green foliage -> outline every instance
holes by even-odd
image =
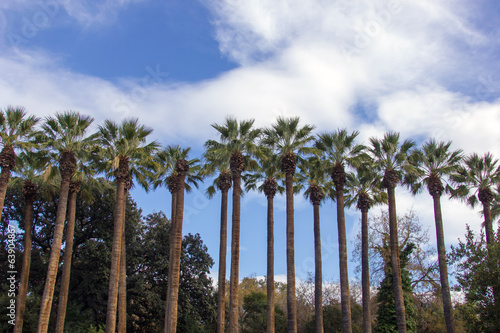
[[[397,331],[397,321],[394,297],[392,266],[390,256],[385,265],[385,277],[379,288],[379,292],[377,296],[377,301],[379,302],[379,306],[377,314],[377,323],[374,329],[374,332],[379,333],[387,333]],[[407,332],[417,332],[416,313],[413,302],[410,274],[406,267],[409,261],[409,258],[415,246],[413,243],[409,243],[400,254],[401,273],[406,319]]]
[[[242,332],[243,333],[265,332],[267,325],[267,298],[266,293],[253,291],[244,297],[243,310],[243,317],[241,322]],[[284,312],[277,306],[275,306],[275,333],[286,333],[286,317]]]
[[[452,251],[450,255],[457,268],[457,275],[458,289],[462,291],[465,295],[465,302],[457,307],[464,322],[468,332],[500,332],[500,303],[499,299],[500,293],[500,227],[497,231],[496,240],[493,244],[487,246],[482,232],[478,238],[467,225],[467,232],[465,236],[465,241],[460,240],[458,246],[452,247]]]
[[[338,302],[332,302],[332,303],[323,307],[323,313],[324,333],[342,333],[342,315],[341,304]],[[362,320],[362,308],[355,300],[351,300],[351,308],[352,330],[353,333],[363,333]],[[311,320],[306,323],[304,333],[315,333],[315,316],[312,316]]]

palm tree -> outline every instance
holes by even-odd
[[[247,191],[256,189],[260,192],[264,192],[267,199],[267,274],[266,279],[267,291],[267,333],[275,333],[275,312],[274,295],[275,291],[274,280],[274,197],[277,192],[281,193],[285,192],[283,186],[278,185],[277,179],[282,179],[283,177],[279,167],[279,157],[274,153],[274,149],[261,148],[262,155],[259,159],[259,169],[245,179],[245,187]],[[262,185],[256,186],[259,181],[262,181]]]
[[[295,289],[295,266],[294,243],[294,207],[293,200],[294,182],[293,178],[295,173],[297,159],[303,154],[312,152],[312,148],[305,146],[314,139],[311,133],[315,126],[308,125],[299,128],[299,117],[289,118],[278,117],[275,124],[264,130],[263,144],[275,148],[281,161],[281,171],[285,173],[286,203],[286,213],[287,225],[286,229],[287,275],[287,305],[288,327],[288,332],[297,332],[296,296]]]
[[[384,134],[382,141],[376,138],[370,138],[371,146],[370,151],[374,159],[374,166],[379,175],[382,179],[382,184],[387,190],[389,211],[390,243],[392,271],[394,284],[393,283],[395,302],[398,332],[401,333],[406,333],[406,318],[403,295],[401,272],[400,255],[398,239],[398,231],[396,211],[395,189],[405,172],[415,171],[408,161],[408,157],[410,150],[415,145],[413,141],[409,140],[405,140],[400,144],[400,133],[389,132]]]
[[[103,125],[99,127],[100,141],[101,145],[98,158],[98,169],[114,173],[116,184],[116,201],[114,215],[114,225],[109,288],[106,321],[106,333],[115,333],[116,324],[117,302],[121,254],[121,248],[124,218],[123,214],[125,202],[125,191],[127,182],[135,178],[140,185],[147,189],[149,185],[148,180],[152,178],[152,174],[147,170],[158,168],[153,157],[159,145],[154,141],[147,144],[147,137],[153,130],[140,124],[137,119],[126,119],[119,125],[110,120],[106,120]]]
[[[470,206],[474,208],[478,204],[478,200],[482,204],[483,208],[484,224],[486,232],[486,240],[488,245],[494,242],[494,235],[492,223],[491,204],[494,198],[494,194],[490,187],[500,182],[500,166],[497,166],[499,160],[494,158],[492,154],[486,153],[482,157],[475,153],[464,158],[464,164],[452,178],[459,185],[455,191],[453,191],[453,196],[457,197],[464,198]]]
[[[93,147],[87,147],[87,151],[80,151],[77,155],[79,162],[70,183],[68,199],[66,237],[63,260],[63,264],[61,280],[61,285],[59,295],[59,300],[55,332],[62,333],[64,328],[69,290],[73,249],[73,244],[76,214],[76,209],[77,197],[82,186],[98,188],[102,184],[94,180],[93,176],[95,172],[84,162],[88,162],[88,152]],[[89,197],[89,191],[85,191],[85,197],[89,202],[93,199]]]
[[[186,160],[186,159],[191,148],[182,149],[178,146],[170,146],[165,150],[161,151],[157,156],[162,167],[159,180],[170,171],[171,173],[165,180],[172,195],[172,224],[169,263],[167,295],[164,332],[175,332],[177,327],[177,307],[180,267],[180,257],[182,241],[182,219],[178,220],[178,213],[182,218],[182,211],[179,213],[179,199],[183,200],[184,190],[189,191],[192,189],[185,181],[186,176],[193,185],[197,187],[197,181],[201,180],[199,173],[200,168],[198,164],[199,159]],[[158,180],[155,184],[157,186]]]
[[[355,131],[350,134],[344,129],[331,133],[324,133],[319,135],[315,145],[316,148],[324,152],[333,165],[331,176],[335,187],[337,208],[337,220],[338,230],[339,252],[340,277],[341,293],[342,322],[343,332],[352,332],[351,312],[347,260],[346,229],[345,224],[344,201],[344,187],[346,179],[345,165],[350,166],[357,166],[360,162],[360,156],[365,147],[356,143],[355,140],[359,133]]]
[[[119,285],[118,286],[118,324],[117,331],[120,333],[126,333],[127,309],[126,280],[126,239],[125,235],[126,231],[126,208],[127,198],[132,187],[133,183],[130,176],[125,183],[125,202],[122,208],[123,209],[122,214],[123,218],[120,261]]]
[[[413,155],[414,164],[417,169],[416,177],[409,177],[404,181],[408,183],[414,195],[422,190],[425,183],[429,193],[433,199],[436,230],[438,258],[440,273],[441,289],[447,332],[451,333],[455,332],[453,316],[453,310],[449,286],[443,225],[441,205],[440,200],[441,196],[445,189],[442,183],[443,177],[448,177],[457,172],[459,168],[462,157],[462,150],[450,151],[451,142],[438,142],[434,139],[430,139],[423,144],[422,150]]]
[[[36,153],[30,152],[22,152],[16,163],[17,167],[16,176],[9,186],[13,186],[20,185],[24,196],[25,204],[24,229],[24,245],[23,258],[16,310],[16,318],[14,332],[18,333],[22,332],[26,302],[31,262],[32,234],[33,225],[34,201],[39,191],[40,186],[44,183],[44,178],[42,174],[46,167],[49,159],[43,150]]]
[[[239,328],[238,324],[239,311],[238,300],[239,270],[240,210],[241,188],[241,173],[247,169],[252,169],[256,167],[256,162],[249,157],[253,154],[256,154],[257,150],[255,143],[260,134],[260,130],[253,128],[254,120],[245,120],[238,122],[235,118],[227,117],[224,125],[215,124],[211,125],[219,132],[220,142],[211,140],[207,141],[206,145],[216,159],[221,161],[228,160],[233,184],[232,230],[231,249],[230,299],[229,314],[229,332],[237,333]]]
[[[361,212],[361,236],[362,258],[362,296],[363,318],[363,332],[368,333],[372,333],[371,318],[370,299],[371,294],[370,289],[369,266],[369,252],[368,229],[368,211],[374,205],[382,203],[387,203],[387,194],[382,191],[381,180],[373,171],[368,160],[364,165],[357,168],[357,174],[347,173],[347,181],[346,185],[349,191],[349,195],[346,199],[346,205],[350,206],[356,202],[358,208]]]
[[[327,162],[316,157],[312,157],[299,164],[300,173],[299,180],[303,183],[307,183],[308,187],[304,194],[309,198],[313,206],[314,228],[315,269],[315,324],[317,333],[324,333],[323,323],[322,272],[321,243],[320,220],[319,208],[320,204],[325,198],[327,193],[332,190],[333,185],[327,181],[325,177],[328,173],[328,166]]]
[[[77,163],[75,156],[77,152],[87,149],[88,145],[94,140],[94,136],[85,137],[86,131],[93,121],[92,117],[80,115],[79,113],[72,111],[68,111],[61,113],[56,113],[55,117],[48,117],[43,127],[42,145],[49,148],[54,152],[58,152],[58,161],[61,180],[54,232],[44,290],[40,307],[40,313],[37,333],[47,332],[52,303],[55,282],[57,275],[64,225],[66,214],[71,179],[75,171]]]
[[[227,242],[227,220],[228,198],[228,192],[232,185],[231,175],[228,162],[223,160],[218,160],[217,156],[213,154],[213,150],[210,150],[210,140],[204,145],[207,149],[204,155],[205,163],[201,172],[205,176],[209,176],[215,174],[218,170],[218,176],[214,181],[212,185],[207,188],[206,193],[210,199],[216,194],[216,189],[220,190],[222,195],[221,202],[220,244],[219,253],[218,289],[217,304],[217,333],[224,333],[225,322],[226,272]]]
[[[3,147],[0,153],[0,165],[1,169],[0,178],[0,219],[1,219],[5,197],[11,173],[15,166],[16,158],[15,149],[21,149],[26,150],[35,146],[30,140],[36,133],[34,127],[40,119],[33,116],[28,116],[24,108],[8,106],[5,110],[0,110],[0,135],[1,143]]]

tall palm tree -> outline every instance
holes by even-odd
[[[482,156],[474,153],[464,158],[464,164],[452,178],[458,185],[457,189],[453,192],[453,196],[463,198],[473,209],[480,201],[483,207],[484,224],[486,232],[486,240],[488,245],[494,242],[494,236],[491,211],[491,204],[494,198],[494,194],[490,187],[500,182],[500,166],[498,166],[498,161],[491,153],[487,153]]]
[[[0,141],[3,148],[0,153],[0,166],[1,170],[0,177],[0,219],[1,219],[5,197],[11,173],[15,166],[16,158],[15,149],[22,149],[24,150],[32,148],[35,144],[30,140],[37,132],[33,129],[40,119],[34,116],[28,116],[23,107],[17,107],[9,106],[4,110],[0,110]]]
[[[299,128],[299,117],[289,118],[278,117],[276,121],[271,127],[264,130],[263,144],[271,147],[275,147],[277,153],[281,161],[281,171],[285,173],[286,203],[286,216],[287,224],[286,228],[287,276],[287,302],[288,332],[297,332],[297,321],[296,304],[295,281],[294,216],[293,191],[294,193],[294,177],[296,166],[297,158],[306,153],[310,153],[313,149],[307,146],[313,139],[311,133],[315,126],[308,125]]]
[[[95,173],[93,169],[88,164],[88,152],[93,148],[88,146],[86,151],[80,151],[77,155],[79,162],[71,180],[68,198],[67,217],[66,238],[63,259],[63,264],[61,280],[61,285],[59,295],[59,300],[55,332],[60,333],[64,331],[67,303],[69,292],[73,247],[74,231],[75,227],[77,198],[82,186],[87,187],[92,187],[97,188],[101,183],[97,182],[93,177]],[[90,202],[92,198],[89,197],[89,191],[84,191],[86,200]]]
[[[395,189],[405,172],[411,172],[415,170],[408,161],[408,156],[415,143],[410,140],[405,140],[401,143],[399,133],[393,132],[384,133],[383,139],[373,138],[370,139],[371,145],[370,151],[374,159],[374,164],[375,168],[382,180],[382,185],[387,189],[389,212],[390,242],[392,270],[394,285],[393,283],[395,302],[398,332],[401,333],[406,333],[406,318],[403,295],[401,272],[400,255],[398,239],[398,231],[396,209]]]
[[[440,273],[441,289],[447,332],[451,333],[455,332],[453,313],[448,277],[442,213],[440,199],[442,194],[445,190],[442,181],[447,181],[442,177],[448,177],[457,172],[459,168],[462,157],[462,150],[450,151],[451,142],[438,142],[434,139],[430,139],[422,145],[422,149],[417,152],[412,158],[417,171],[414,177],[409,177],[405,180],[411,188],[413,194],[418,194],[426,184],[429,193],[433,199],[436,230],[438,258]]]
[[[109,288],[106,321],[106,333],[114,333],[116,326],[117,302],[119,279],[122,237],[124,220],[123,209],[125,202],[125,190],[127,182],[134,179],[146,189],[150,186],[148,181],[152,178],[152,173],[148,170],[157,168],[157,164],[153,158],[159,146],[155,141],[147,143],[147,138],[153,130],[143,125],[139,125],[138,119],[126,119],[119,125],[110,120],[106,120],[103,125],[99,126],[100,141],[101,145],[98,157],[98,168],[104,171],[113,172],[116,182],[116,201],[114,215],[114,225]]]
[[[177,327],[177,306],[179,282],[180,262],[180,257],[182,241],[182,219],[177,218],[180,213],[182,217],[182,212],[179,213],[179,200],[184,198],[184,189],[191,191],[191,187],[185,182],[185,178],[195,186],[198,187],[197,181],[202,180],[199,174],[200,168],[198,159],[185,160],[191,148],[182,149],[178,146],[170,146],[165,150],[161,151],[157,156],[161,161],[160,165],[162,168],[159,174],[161,178],[170,171],[170,176],[167,177],[165,181],[172,195],[172,223],[170,251],[167,294],[164,332],[175,332]]]
[[[267,199],[267,274],[266,278],[267,308],[267,333],[275,333],[275,307],[274,296],[275,292],[274,279],[274,198],[277,192],[284,193],[284,187],[279,185],[277,180],[283,180],[283,175],[280,169],[280,158],[275,154],[274,149],[261,148],[262,155],[259,159],[259,168],[252,174],[245,178],[245,187],[247,191],[256,189],[260,192],[264,193]],[[262,181],[261,186],[256,186],[259,181]]]
[[[94,139],[94,135],[85,137],[86,131],[93,121],[92,117],[82,115],[73,111],[68,111],[61,113],[56,113],[55,117],[49,117],[43,125],[42,145],[57,153],[58,162],[61,181],[54,233],[49,260],[45,285],[40,307],[40,313],[37,333],[47,332],[52,303],[55,282],[59,263],[64,224],[67,208],[71,179],[75,171],[77,163],[75,155],[80,151],[85,150]]]
[[[229,326],[229,332],[234,333],[238,332],[239,307],[238,302],[239,269],[240,213],[241,187],[241,177],[243,170],[255,168],[257,163],[250,157],[258,152],[254,141],[260,136],[260,129],[253,128],[254,120],[245,120],[238,122],[235,118],[227,117],[225,123],[221,125],[217,124],[212,125],[219,133],[219,142],[212,140],[207,141],[206,145],[217,160],[229,160],[229,166],[233,183],[232,214],[231,262],[230,285]]]
[[[332,190],[333,184],[327,181],[326,176],[328,173],[328,163],[324,160],[322,160],[315,156],[303,161],[299,165],[300,172],[299,177],[299,181],[308,185],[308,187],[304,194],[309,198],[313,206],[315,263],[315,324],[317,333],[323,333],[324,329],[323,324],[322,271],[321,242],[320,221],[319,207],[321,202],[326,198],[326,194]]]
[[[218,177],[215,178],[213,184],[208,187],[206,191],[207,197],[212,198],[215,194],[218,188],[221,192],[221,210],[219,259],[218,280],[217,313],[217,333],[225,333],[225,326],[226,278],[227,237],[227,221],[228,199],[228,192],[232,185],[231,173],[229,169],[229,165],[228,161],[218,159],[217,155],[210,148],[210,140],[204,145],[207,149],[204,155],[205,162],[201,172],[205,176],[210,176],[218,172]]]
[[[22,152],[18,158],[17,165],[16,175],[9,186],[13,186],[20,185],[23,193],[25,204],[24,229],[24,246],[23,257],[20,281],[18,293],[16,312],[16,318],[14,332],[18,333],[22,332],[26,302],[31,261],[32,235],[34,207],[34,201],[44,183],[43,173],[50,159],[43,150],[36,153],[32,152]]]
[[[372,169],[368,159],[363,166],[357,168],[356,174],[352,173],[347,173],[347,179],[346,186],[349,191],[349,195],[346,199],[346,205],[350,206],[355,203],[357,208],[361,211],[361,230],[362,264],[362,296],[363,318],[363,332],[368,333],[372,333],[370,301],[371,295],[370,289],[369,266],[369,252],[368,229],[368,212],[371,207],[377,204],[387,203],[387,194],[383,192],[380,178]]]
[[[344,128],[331,133],[325,133],[318,135],[318,139],[316,140],[315,147],[323,152],[333,165],[331,175],[335,188],[336,195],[338,235],[341,296],[342,322],[343,332],[352,332],[351,312],[348,274],[347,263],[347,248],[344,206],[344,187],[346,179],[346,175],[345,166],[354,166],[359,165],[361,153],[366,148],[362,145],[357,144],[355,140],[359,133],[355,131],[350,134]]]

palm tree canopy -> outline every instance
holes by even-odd
[[[416,173],[407,174],[405,182],[409,187],[414,195],[423,190],[423,185],[432,186],[433,181],[445,181],[447,184],[446,188],[449,190],[451,187],[443,177],[448,177],[457,172],[463,157],[462,150],[456,150],[452,151],[450,148],[452,143],[451,141],[445,142],[441,141],[439,142],[434,139],[429,139],[423,144],[421,149],[414,152],[410,157],[410,161],[416,168]]]
[[[246,191],[255,190],[262,192],[264,191],[264,184],[265,179],[279,181],[275,190],[279,193],[284,193],[284,186],[282,185],[284,181],[284,176],[280,166],[280,159],[278,155],[274,154],[273,150],[262,146],[258,148],[262,151],[258,160],[258,168],[254,170],[254,172],[250,174],[246,174],[243,178]]]
[[[329,176],[329,162],[316,156],[312,156],[307,159],[302,159],[298,165],[300,172],[297,176],[297,181],[299,189],[307,188],[306,189],[303,195],[314,203],[316,200],[321,201],[326,199],[328,194],[334,191],[334,186]]]
[[[379,204],[386,204],[388,201],[387,193],[383,190],[381,179],[371,166],[371,164],[365,164],[361,167],[356,169],[356,173],[347,172],[346,178],[347,176],[346,189],[348,190],[348,194],[345,199],[345,205],[349,207],[357,203],[360,210],[359,203],[360,197],[365,196],[369,203],[369,208]]]
[[[187,159],[191,148],[182,148],[177,145],[174,146],[170,145],[158,152],[155,157],[155,161],[159,164],[160,168],[156,175],[154,182],[154,187],[155,189],[160,186],[168,187],[168,176],[176,172],[175,169],[176,161],[186,159],[189,165],[189,169],[186,175],[185,190],[189,193],[192,189],[191,184],[197,188],[198,188],[198,182],[202,180],[200,163],[199,159]]]
[[[283,156],[288,153],[301,154],[310,154],[316,152],[314,148],[305,146],[314,139],[313,135],[310,133],[316,128],[312,125],[304,125],[303,127],[299,127],[300,117],[285,118],[283,117],[278,117],[275,124],[270,127],[263,130],[264,138],[263,136],[262,143],[267,146],[271,147],[277,152],[279,156]]]
[[[106,172],[108,177],[112,177],[113,173],[119,166],[120,160],[127,160],[129,168],[129,175],[131,179],[135,178],[142,187],[147,191],[156,171],[159,170],[159,165],[154,158],[155,154],[159,148],[159,144],[155,141],[147,143],[147,137],[152,133],[152,129],[138,123],[138,119],[124,119],[120,125],[110,120],[105,120],[104,124],[99,127],[99,135],[100,147],[94,157],[97,159],[98,170]]]
[[[377,171],[383,176],[386,172],[391,171],[395,172],[401,181],[402,176],[404,172],[416,172],[414,167],[408,162],[408,157],[411,152],[411,150],[415,145],[414,141],[407,139],[400,143],[400,134],[395,132],[387,132],[381,140],[377,138],[370,138],[371,146],[370,151],[375,161],[374,166]]]
[[[0,112],[0,136],[2,147],[9,147],[27,149],[32,147],[33,143],[28,140],[36,134],[33,127],[38,123],[40,119],[34,116],[27,116],[27,113],[24,107],[17,107],[9,106]]]
[[[334,164],[346,164],[353,167],[359,166],[362,161],[361,155],[366,148],[365,145],[357,144],[355,139],[359,135],[359,131],[354,131],[349,135],[346,129],[340,129],[332,133],[325,133],[319,134],[317,139],[315,142],[315,147],[324,153],[330,160]]]
[[[480,191],[488,192],[492,195],[490,187],[500,182],[500,166],[498,166],[498,159],[495,159],[492,154],[488,152],[481,156],[475,153],[468,156],[463,160],[464,164],[459,169],[457,173],[452,176],[452,180],[459,186],[452,192],[452,196],[462,198],[473,208],[480,201],[479,194]]]

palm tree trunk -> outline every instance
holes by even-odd
[[[296,304],[295,281],[294,234],[294,209],[293,186],[293,174],[287,171],[286,176],[286,231],[286,245],[287,267],[287,305],[288,327],[288,333],[297,333],[297,321]]]
[[[69,289],[73,244],[74,232],[76,213],[76,207],[77,191],[70,190],[68,202],[68,216],[66,237],[66,241],[63,260],[63,270],[61,280],[61,287],[59,295],[59,301],[55,333],[61,333],[64,331],[64,327],[66,312]]]
[[[342,323],[343,331],[345,333],[352,333],[351,313],[349,283],[347,265],[346,229],[345,224],[344,204],[343,187],[336,187],[337,197],[337,217],[338,231],[339,253],[340,276],[341,294]]]
[[[123,217],[122,228],[121,253],[120,258],[120,269],[118,299],[118,333],[126,333],[127,306],[127,300],[126,277],[126,249],[125,234],[126,218],[125,220],[126,212],[126,199],[128,191],[126,188],[125,193],[125,202],[123,206],[122,219]]]
[[[119,279],[120,263],[123,227],[123,206],[125,203],[125,177],[117,177],[117,182],[116,201],[114,215],[114,226],[113,241],[111,257],[110,277],[108,297],[106,321],[106,333],[115,333],[116,326],[117,302]]]
[[[451,299],[447,267],[445,243],[441,208],[440,201],[440,195],[436,194],[433,197],[437,241],[438,259],[439,267],[440,271],[441,289],[443,304],[447,333],[454,333],[455,331],[453,315],[453,309]]]
[[[174,251],[175,251],[174,246],[175,246],[174,241],[176,233],[176,214],[177,196],[177,192],[171,192],[171,223],[169,251],[169,262],[168,260],[169,267],[167,285],[167,291],[166,300],[164,333],[166,333],[168,325],[168,320],[170,313],[172,304],[168,301],[172,298],[169,295],[172,288],[172,273],[173,275],[172,267]]]
[[[231,251],[231,261],[230,284],[230,295],[229,318],[229,333],[238,333],[239,327],[238,323],[239,319],[239,307],[238,298],[239,276],[240,232],[240,209],[241,187],[241,175],[238,173],[233,173],[233,187],[232,228]]]
[[[274,224],[273,201],[273,196],[269,195],[267,198],[268,203],[267,208],[267,333],[275,333],[275,320],[274,297]]]
[[[67,208],[70,183],[70,176],[63,176],[61,183],[54,231],[54,235],[49,260],[46,280],[43,295],[41,301],[37,333],[47,333],[52,304],[55,283],[56,279],[60,256],[62,239]]]
[[[362,255],[362,288],[363,322],[363,333],[372,333],[371,320],[370,297],[371,295],[370,289],[369,264],[369,255],[368,232],[368,209],[364,209],[360,212],[362,213],[361,220],[361,225]]]
[[[178,302],[179,283],[180,275],[180,263],[182,247],[182,230],[183,218],[184,202],[185,174],[179,173],[178,187],[176,196],[175,223],[175,229],[176,231],[174,241],[174,251],[171,264],[170,264],[172,268],[171,287],[167,295],[167,303],[172,304],[169,308],[170,311],[167,320],[167,326],[166,324],[167,333],[175,333],[177,328]]]
[[[389,215],[390,237],[391,259],[393,274],[395,304],[396,310],[398,333],[406,333],[406,320],[404,300],[403,296],[401,272],[398,237],[398,232],[396,210],[395,191],[395,187],[388,187],[387,190],[388,197]]]
[[[217,301],[218,305],[217,312],[217,333],[224,333],[225,321],[225,297],[226,269],[227,245],[227,220],[228,198],[228,190],[222,190],[221,213],[220,243],[219,264],[218,287],[218,296]]]
[[[320,218],[319,213],[319,204],[313,204],[314,218],[314,238],[315,260],[315,317],[316,333],[324,333],[323,324],[323,319],[322,296],[322,268],[321,245]]]
[[[486,237],[486,241],[488,245],[490,245],[494,243],[494,234],[492,224],[492,220],[490,204],[488,203],[483,203],[483,213],[485,222]]]
[[[11,172],[9,168],[5,167],[1,169],[0,176],[0,221],[2,216],[5,198],[8,185],[10,178]]]
[[[21,273],[20,284],[18,293],[17,306],[16,320],[14,329],[14,333],[22,333],[24,315],[25,311],[30,268],[31,260],[32,236],[33,208],[34,197],[29,197],[24,200],[26,205],[24,224],[25,222],[24,245],[23,260]]]

